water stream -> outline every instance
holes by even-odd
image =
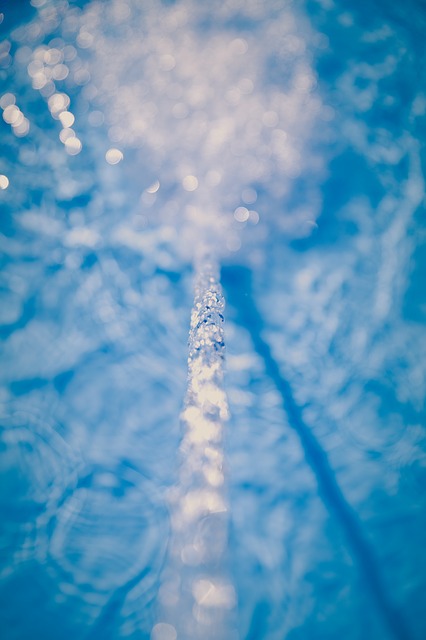
[[[238,637],[235,618],[236,596],[230,577],[228,543],[228,501],[225,489],[223,431],[229,416],[228,404],[224,388],[224,300],[218,280],[219,272],[211,257],[204,255],[198,259],[194,304],[191,318],[188,367],[188,388],[182,416],[184,432],[180,447],[181,461],[178,480],[170,493],[172,517],[172,526],[169,555],[160,590],[160,601],[165,610],[161,621],[154,628],[154,637],[161,638],[175,633],[177,637],[230,639]]]

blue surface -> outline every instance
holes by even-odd
[[[177,479],[181,410],[186,391],[188,330],[196,249],[208,242],[220,262],[226,303],[227,392],[231,413],[225,445],[230,513],[229,566],[238,599],[238,627],[241,640],[423,639],[426,635],[425,470],[425,170],[426,96],[424,38],[426,19],[425,3],[411,1],[393,6],[386,2],[212,2],[67,2],[1,2],[0,99],[10,92],[30,125],[22,136],[0,118],[0,172],[10,183],[0,191],[2,272],[1,276],[0,577],[0,628],[5,640],[149,638],[157,618],[158,596],[171,528],[166,495]],[[53,91],[68,94],[82,151],[71,156],[59,138],[62,123],[49,112],[47,100]],[[59,76],[64,70],[47,61],[67,47],[67,77],[34,89],[34,59]],[[111,166],[104,157],[109,148],[122,150],[124,159]],[[197,176],[198,188],[193,189],[187,176]]]

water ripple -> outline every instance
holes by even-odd
[[[113,466],[92,467],[81,477],[76,489],[64,502],[56,514],[52,526],[52,535],[49,547],[49,560],[57,573],[61,592],[66,597],[75,596],[84,602],[83,609],[93,618],[120,607],[116,603],[122,604],[128,592],[137,585],[143,590],[144,581],[159,571],[163,556],[167,529],[164,511],[150,484],[140,473],[124,464]]]
[[[36,557],[42,560],[46,552],[48,522],[66,494],[76,483],[79,460],[78,456],[60,435],[57,428],[46,421],[39,420],[36,415],[9,407],[4,407],[0,419],[0,509],[3,514],[3,525],[0,530],[0,548],[5,557],[11,556],[5,567],[0,567],[3,575],[8,574],[19,564],[26,560]]]

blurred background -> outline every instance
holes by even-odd
[[[0,5],[0,139],[1,357],[0,416],[0,626],[3,638],[177,640],[172,627],[158,624],[158,600],[171,530],[167,495],[176,482],[182,433],[180,417],[187,388],[187,342],[193,294],[194,260],[206,245],[221,266],[225,299],[226,391],[230,410],[224,446],[230,524],[226,560],[237,598],[236,623],[240,640],[423,639],[426,635],[425,361],[426,275],[425,197],[426,71],[426,5],[420,0],[401,3],[327,0],[214,0],[206,4],[192,0],[1,0]]]

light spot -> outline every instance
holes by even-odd
[[[55,93],[56,89],[54,82],[49,80],[48,82],[47,80],[45,85],[40,89],[40,93],[43,97],[47,99],[53,95]]]
[[[68,61],[72,61],[77,55],[77,50],[71,45],[66,45],[64,48],[63,52],[64,56],[64,60],[68,62]]]
[[[120,126],[112,126],[108,131],[108,136],[109,140],[113,143],[120,143],[125,135],[125,130]]]
[[[184,546],[181,552],[181,559],[183,563],[189,566],[198,566],[203,559],[203,555],[202,550],[191,544]]]
[[[69,70],[67,66],[63,64],[58,64],[53,68],[52,72],[52,76],[54,80],[56,80],[60,81],[66,79],[69,74]]]
[[[98,233],[94,230],[87,227],[75,227],[69,231],[64,241],[64,245],[71,247],[85,246],[88,247],[93,248],[97,246],[100,240]]]
[[[245,207],[238,207],[234,212],[234,218],[239,222],[245,222],[248,220],[249,216],[249,212],[247,208]]]
[[[24,121],[24,116],[22,112],[18,111],[14,120],[11,124],[13,128],[19,127]]]
[[[175,627],[167,623],[160,622],[156,624],[153,628],[151,632],[151,640],[177,640],[177,633]]]
[[[51,48],[44,52],[43,58],[45,63],[51,65],[57,65],[57,64],[62,62],[63,58],[63,54],[59,49],[55,48]]]
[[[169,71],[173,69],[174,68],[176,64],[175,59],[172,55],[168,54],[165,54],[160,57],[159,65],[161,69],[165,71]]]
[[[59,139],[60,137],[61,142],[65,144],[66,141],[71,138],[76,137],[76,136],[75,132],[71,129],[67,128],[60,131],[59,135]]]
[[[240,100],[241,94],[240,90],[237,88],[233,88],[226,92],[225,96],[225,100],[229,103],[227,104],[234,105],[234,106],[238,104]]]
[[[87,48],[91,47],[94,41],[94,38],[92,34],[82,29],[81,29],[78,35],[76,40],[79,47],[84,49]]]
[[[104,115],[101,111],[97,110],[93,110],[88,116],[88,120],[90,125],[96,127],[101,126],[104,122]]]
[[[19,122],[19,124],[16,124],[12,125],[14,134],[18,137],[23,137],[27,135],[30,129],[30,124],[28,119],[24,117]]]
[[[40,71],[32,76],[32,87],[35,89],[40,90],[45,87],[48,81],[46,76],[44,72]]]
[[[274,111],[266,111],[263,115],[262,120],[263,124],[268,127],[272,128],[276,126],[277,125],[279,120],[278,117],[277,113]]]
[[[111,165],[115,165],[122,161],[124,157],[123,152],[116,148],[109,148],[105,155],[106,162]]]
[[[44,66],[42,62],[38,60],[33,60],[28,64],[27,69],[28,75],[32,78],[36,77],[40,74],[45,75],[44,70]]]
[[[238,55],[242,55],[246,53],[248,49],[248,44],[246,40],[241,38],[236,38],[238,39],[234,39],[230,44],[230,47],[231,53]]]
[[[84,69],[79,69],[74,73],[73,77],[74,81],[77,85],[82,86],[86,84],[90,81],[91,77],[90,72],[86,69],[82,68]]]
[[[4,110],[3,114],[3,118],[5,122],[12,125],[17,122],[21,115],[22,115],[20,110],[16,105],[12,104],[7,106]]]
[[[160,188],[160,184],[159,180],[157,180],[149,186],[146,190],[146,192],[152,194],[156,193],[159,189]]]
[[[313,220],[305,220],[304,223],[306,227],[312,230],[315,230],[319,228],[318,224]]]
[[[9,185],[9,180],[7,176],[3,174],[0,174],[0,189],[3,190],[7,189]]]
[[[187,524],[196,520],[201,516],[214,513],[226,513],[227,509],[227,506],[221,494],[213,490],[193,490],[195,491],[190,491],[183,497],[181,505],[181,512],[182,524]]]
[[[224,483],[224,478],[223,474],[221,470],[213,467],[209,467],[204,469],[204,475],[208,483],[213,487],[221,487]]]
[[[3,110],[7,107],[16,103],[16,99],[14,95],[14,94],[8,92],[3,95],[0,99],[0,106]]]
[[[250,210],[249,213],[249,221],[253,224],[255,225],[258,224],[260,218],[258,212],[254,210]]]
[[[70,103],[70,99],[68,95],[64,93],[55,93],[49,97],[48,102],[48,106],[51,113],[53,117],[58,118],[60,113],[68,108]]]
[[[198,187],[198,181],[196,177],[192,175],[188,175],[183,179],[182,184],[184,189],[189,192],[195,191]]]
[[[183,119],[187,117],[189,112],[187,105],[181,102],[176,104],[175,104],[172,109],[172,113],[175,118],[178,119]]]
[[[61,123],[64,128],[68,128],[72,126],[74,123],[75,119],[74,115],[70,112],[68,111],[64,111],[59,114],[59,119]]]
[[[244,203],[249,204],[253,204],[257,199],[257,193],[255,189],[251,188],[247,188],[242,191],[242,199]]]
[[[207,607],[219,607],[228,609],[232,609],[236,603],[236,598],[234,589],[231,585],[214,583],[209,580],[202,579],[195,582],[193,586],[193,594],[197,604]]]
[[[229,251],[234,252],[238,252],[241,247],[241,241],[237,236],[231,235],[226,238],[226,246]]]
[[[295,77],[294,83],[294,87],[301,92],[308,92],[312,89],[315,84],[315,79],[313,75],[309,73],[302,73]]]
[[[253,92],[254,86],[254,85],[251,79],[245,78],[241,80],[239,84],[239,88],[242,94],[247,95],[251,94]]]
[[[321,110],[320,115],[321,119],[326,122],[329,122],[333,120],[335,116],[335,112],[334,110],[331,106],[325,105],[324,105]]]
[[[82,144],[80,140],[76,137],[75,136],[73,137],[69,137],[69,138],[65,140],[65,146],[66,150],[69,155],[75,155],[79,154],[82,149]]]
[[[222,179],[222,173],[218,171],[214,170],[211,170],[207,172],[206,177],[206,181],[209,186],[214,187],[219,185]]]

